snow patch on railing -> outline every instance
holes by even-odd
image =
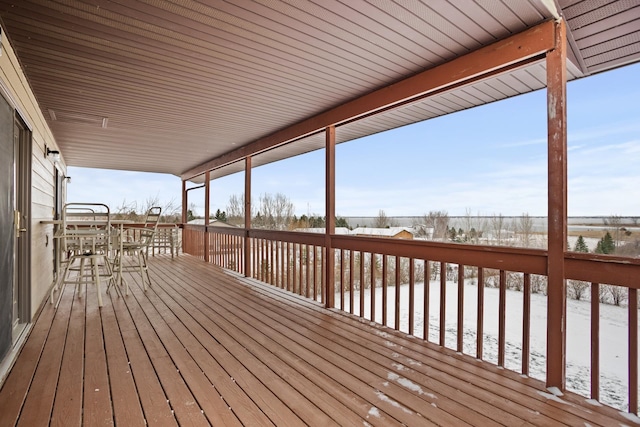
[[[620,410],[620,415],[624,417],[626,419],[636,424],[640,424],[640,417],[632,413],[621,411]]]

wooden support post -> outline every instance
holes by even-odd
[[[181,221],[183,225],[187,223],[187,204],[188,202],[186,186],[186,180],[182,180],[182,219]],[[182,243],[181,242],[182,248],[182,253],[186,253],[185,247],[186,243],[186,239],[184,237],[184,226],[183,229],[183,238],[181,239]]]
[[[335,265],[335,254],[332,246],[331,237],[335,232],[335,126],[330,126],[326,128],[326,145],[325,149],[326,153],[326,181],[325,190],[326,198],[325,207],[326,211],[325,246],[326,255],[325,260],[325,276],[326,284],[324,288],[325,294],[325,306],[328,308],[333,308],[335,303],[335,277],[334,273]]]
[[[547,387],[555,387],[565,390],[566,346],[566,287],[564,257],[567,239],[567,136],[566,83],[567,79],[566,64],[566,29],[564,21],[560,21],[555,24],[555,48],[547,54],[546,62],[547,68],[548,146],[548,263],[547,267],[548,283],[547,357]]]
[[[245,277],[251,277],[251,260],[252,256],[251,247],[251,243],[249,233],[251,226],[251,174],[252,168],[251,163],[252,157],[248,155],[245,159],[245,179],[244,202],[244,219],[245,217],[244,226],[245,230],[244,241],[245,265],[244,270]]]
[[[210,172],[209,170],[205,172],[205,197],[204,204],[205,202],[204,213],[204,223],[205,227],[204,236],[204,261],[209,263],[210,259],[210,246],[208,228],[209,224],[210,212]]]

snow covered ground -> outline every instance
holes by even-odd
[[[627,308],[601,304],[600,312],[600,402],[627,411],[628,334],[627,325],[628,313]],[[587,397],[590,397],[590,302],[571,300],[567,300],[567,388]],[[530,376],[545,380],[546,324],[546,295],[532,294],[531,301]],[[523,293],[508,290],[506,304],[506,344],[505,367],[520,373],[522,352],[522,313]],[[485,288],[484,323],[484,360],[497,364],[498,332],[498,288]],[[475,356],[476,348],[477,286],[467,283],[464,290],[464,353]],[[457,325],[457,284],[448,282],[446,292],[446,346],[455,349]],[[430,317],[429,340],[437,343],[439,335],[439,311],[440,285],[438,281],[430,284]],[[414,334],[422,338],[424,285],[420,283],[415,285],[415,316]],[[409,309],[409,285],[401,285],[400,330],[408,333]],[[376,288],[376,321],[382,324],[382,288]],[[395,309],[391,304],[388,309],[387,326],[394,327]],[[370,318],[370,290],[365,290],[365,317]],[[354,313],[359,314],[359,295],[357,290],[354,294]],[[396,287],[388,286],[388,301],[394,302]],[[345,293],[345,311],[349,310],[349,296]],[[336,295],[336,304],[339,304],[339,295]]]

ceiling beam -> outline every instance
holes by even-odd
[[[354,119],[396,106],[427,95],[489,74],[494,74],[501,69],[508,69],[516,64],[546,53],[554,48],[555,28],[553,21],[547,21],[536,26],[427,70],[311,117],[218,157],[209,160],[180,174],[183,180],[187,180],[206,172],[267,150],[277,146],[323,130],[329,126],[336,126]]]

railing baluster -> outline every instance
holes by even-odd
[[[325,257],[326,249],[325,249],[321,247],[320,250],[320,267],[321,265],[320,272],[320,302],[325,305],[325,301],[324,290],[326,289],[325,272],[325,265],[324,261]],[[335,305],[335,300],[334,303]]]
[[[244,252],[244,246],[245,242],[243,237],[236,236],[235,242],[236,246],[236,251],[235,255],[237,270],[240,274],[244,275],[245,273]]]
[[[273,275],[272,251],[272,240],[268,239],[264,241],[267,242],[265,246],[266,250],[265,254],[266,262],[266,274],[265,281],[273,286],[272,274]]]
[[[340,295],[339,299],[340,303],[340,309],[344,311],[345,311],[344,298],[345,287],[344,284],[344,249],[340,249],[340,289]]]
[[[637,415],[638,411],[638,298],[637,289],[633,288],[628,288],[628,307],[629,323],[628,327],[629,335],[628,359],[629,369],[629,412]]]
[[[506,335],[505,313],[506,305],[506,271],[500,269],[499,278],[499,303],[498,314],[499,318],[498,355],[498,366],[504,367],[505,362],[504,357],[505,357]]]
[[[251,238],[251,246],[252,258],[251,263],[252,261],[252,266],[251,277],[256,278],[257,278],[257,243],[255,238]]]
[[[424,284],[423,309],[423,339],[429,342],[430,310],[430,288],[431,266],[430,261],[424,259],[424,276],[423,280]]]
[[[375,272],[376,268],[376,259],[377,255],[371,252],[371,262],[370,285],[370,317],[372,321],[375,321],[376,315],[375,317],[376,299],[376,294],[375,290],[376,286]]]
[[[305,293],[305,297],[308,298],[310,297],[311,275],[311,253],[310,246],[308,243],[306,246],[306,278]]]
[[[261,273],[261,281],[268,282],[268,254],[266,246],[268,242],[264,239],[262,239],[261,252],[261,260],[262,264]]]
[[[531,282],[531,278],[529,273],[525,273],[523,279],[523,332],[522,343],[523,341],[522,350],[522,375],[529,375],[530,345],[530,324]]]
[[[350,294],[349,298],[350,302],[349,310],[350,314],[354,314],[354,251],[349,249],[349,261],[350,265],[349,272],[349,284]]]
[[[414,314],[415,308],[415,274],[414,259],[410,257],[409,262],[409,306],[409,326],[408,333],[412,336],[414,333],[414,322],[415,318]]]
[[[388,256],[386,255],[382,255],[382,325],[387,326],[388,321],[387,317],[388,313],[388,297],[387,293],[388,285],[388,264],[387,266]]]
[[[326,249],[322,247],[319,248],[320,252],[321,261],[320,266],[321,266],[320,271],[320,290],[321,302],[324,306],[325,302],[325,294],[324,290],[327,285],[325,274],[325,257],[326,253]],[[335,306],[335,300],[334,303]]]
[[[259,279],[260,270],[259,265],[259,252],[260,240],[255,238],[252,239],[253,245],[254,257],[253,261],[254,265],[253,272],[253,277],[257,279]]]
[[[440,346],[445,346],[446,318],[446,266],[447,266],[445,262],[440,262],[440,313],[439,338]]]
[[[305,257],[306,255],[304,251],[305,245],[301,244],[299,244],[299,263],[298,276],[299,274],[298,283],[298,288],[297,292],[299,295],[303,295],[303,290],[304,282],[303,278]]]
[[[464,324],[464,265],[460,264],[458,266],[458,291],[457,314],[457,351],[461,353],[463,352]]]
[[[600,310],[600,287],[598,283],[591,283],[591,398],[599,401],[599,396],[600,358],[599,354],[600,350],[600,330],[599,326]]]
[[[365,253],[362,251],[360,251],[359,266],[359,303],[360,301],[359,308],[359,316],[364,318],[364,311],[365,301],[364,290],[365,292],[364,285],[365,282],[364,277],[364,270],[365,262],[364,257]]]
[[[292,270],[293,268],[292,275],[292,287],[291,291],[294,293],[297,293],[296,289],[297,273],[297,262],[298,258],[297,249],[297,244],[293,242],[292,247]]]
[[[274,285],[279,288],[281,287],[281,281],[280,256],[279,252],[280,246],[280,242],[276,240],[275,242],[274,240],[275,263],[274,262],[275,266],[274,268],[275,272],[275,280]]]
[[[287,290],[290,291],[292,290],[292,282],[291,278],[292,268],[292,263],[293,259],[291,253],[291,248],[292,244],[291,242],[287,242],[286,247],[286,280]]]
[[[286,242],[280,241],[276,241],[276,256],[278,268],[276,282],[279,288],[283,289],[285,288],[284,273],[284,243]]]
[[[315,301],[317,294],[317,246],[314,245],[312,246],[313,250],[313,298]]]
[[[395,307],[394,312],[395,316],[394,323],[394,327],[396,330],[400,330],[400,267],[401,269],[400,262],[400,257],[396,255],[395,260]]]
[[[482,267],[478,267],[477,296],[477,332],[476,355],[477,359],[482,360],[483,356],[483,347],[484,339],[483,335],[484,315],[484,270]]]

